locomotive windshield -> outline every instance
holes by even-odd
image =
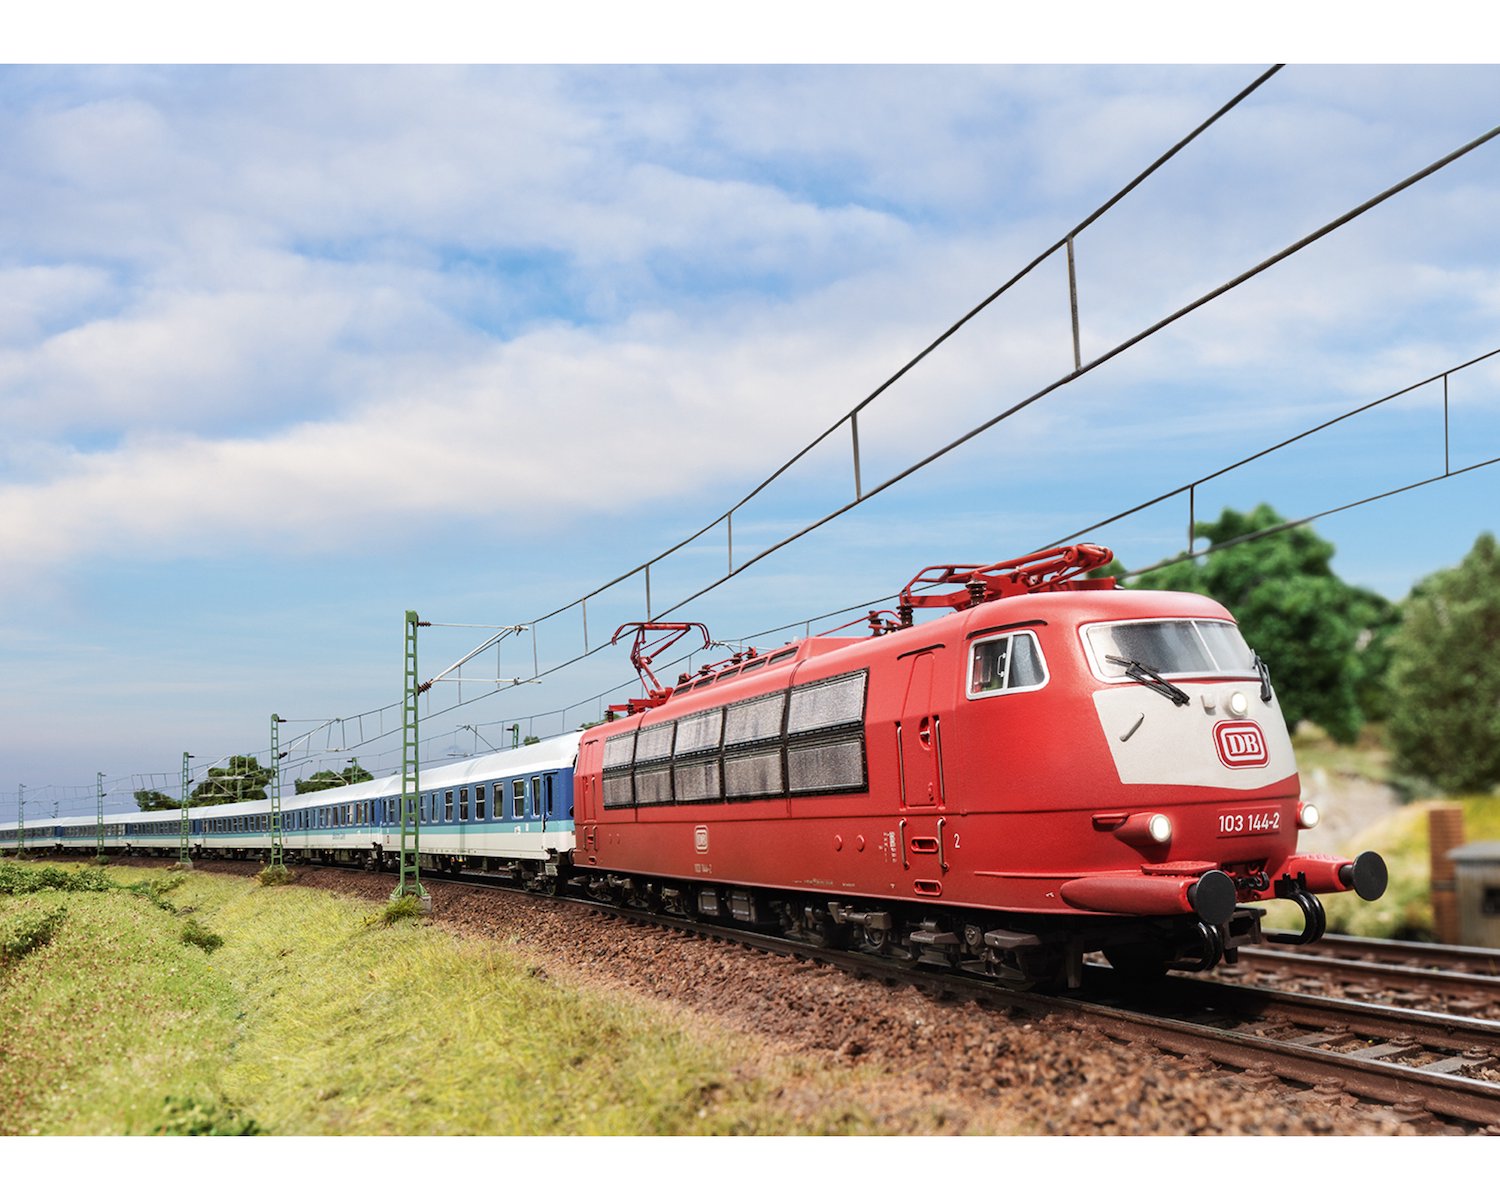
[[[1086,631],[1098,673],[1105,678],[1127,677],[1129,661],[1144,664],[1162,675],[1218,675],[1255,676],[1254,656],[1235,625],[1227,622],[1194,620],[1164,620],[1093,626]]]

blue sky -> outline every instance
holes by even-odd
[[[201,764],[268,746],[270,712],[311,720],[374,711],[399,697],[403,611],[442,621],[511,625],[556,609],[706,524],[1260,72],[1237,67],[11,68],[0,71],[0,528],[0,818],[24,782],[31,802],[68,811],[105,771],[113,797],[174,775],[183,749]],[[1048,542],[1307,427],[1500,346],[1500,142],[1493,143],[1040,403],[683,611],[729,639],[891,593],[928,562],[997,560]],[[1081,336],[1086,361],[1491,127],[1500,108],[1500,68],[1288,67],[1077,241]],[[860,417],[865,484],[883,478],[1071,369],[1066,276],[1055,259],[967,328]],[[1442,388],[1430,387],[1203,491],[1199,515],[1269,501],[1289,516],[1318,511],[1443,469]],[[1500,511],[1500,467],[1320,522],[1344,577],[1398,598],[1423,574],[1457,561]],[[508,722],[578,702],[632,676],[620,650],[430,721],[431,753],[481,748]],[[823,448],[735,519],[737,559],[842,504],[852,491],[847,441]],[[1500,455],[1500,368],[1489,362],[1449,381],[1453,466]],[[1141,566],[1185,541],[1186,505],[1168,504],[1094,536]],[[653,573],[655,607],[709,583],[727,555],[718,534]],[[590,644],[642,608],[635,581],[589,603]],[[572,616],[537,629],[537,660],[544,670],[583,648]],[[480,630],[431,630],[423,667],[445,666],[482,638]],[[531,675],[530,635],[476,665],[474,675]],[[347,758],[348,726],[317,735],[328,766]],[[399,747],[393,738],[359,750],[362,762],[389,768]]]

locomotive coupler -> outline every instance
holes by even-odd
[[[1197,942],[1186,954],[1167,964],[1168,969],[1191,971],[1206,971],[1217,965],[1224,954],[1223,938],[1218,927],[1199,920],[1194,931]]]
[[[1276,893],[1279,898],[1288,899],[1297,905],[1303,916],[1303,929],[1298,933],[1272,933],[1265,935],[1268,941],[1280,944],[1305,945],[1318,941],[1326,931],[1326,916],[1323,906],[1316,896],[1289,880],[1283,879],[1277,882]]]
[[[1219,929],[1223,940],[1223,962],[1233,966],[1238,960],[1238,951],[1241,946],[1258,944],[1262,939],[1260,924],[1265,911],[1258,907],[1241,905],[1235,908],[1228,922]]]

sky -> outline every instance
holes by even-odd
[[[391,712],[400,695],[404,612],[465,627],[528,624],[630,571],[718,517],[1259,74],[1264,66],[693,66],[17,66],[0,69],[0,664],[0,821],[25,784],[28,812],[92,812],[97,771],[117,808],[143,785],[175,792],[184,751],[198,772],[234,753],[265,753],[275,712],[296,775],[348,761],[399,768]],[[1127,350],[676,613],[731,643],[891,594],[928,563],[997,561],[1050,543],[1335,416],[1500,349],[1500,138]],[[1087,363],[1493,127],[1500,109],[1500,67],[1288,66],[1075,239],[1080,348]],[[1500,357],[1455,373],[1436,381],[1197,491],[1196,516],[1267,502],[1293,518],[1500,456]],[[859,415],[865,490],[1074,369],[1066,260],[1055,254]],[[597,650],[618,624],[644,615],[644,578],[632,577],[577,608],[511,637],[434,691],[422,733],[432,761],[599,718],[601,701],[638,692],[624,648]],[[1500,525],[1500,467],[1493,466],[1318,521],[1342,577],[1396,599]],[[736,563],[854,498],[847,426],[734,515]],[[1135,568],[1182,550],[1189,516],[1181,497],[1090,535]],[[652,570],[654,613],[716,580],[731,558],[722,525]],[[489,636],[477,627],[422,630],[422,675],[433,674]]]

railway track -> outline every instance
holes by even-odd
[[[1500,1019],[1500,950],[1402,942],[1329,935],[1318,943],[1294,949],[1263,947],[1242,949],[1238,966],[1220,969],[1219,978],[1293,989],[1334,987],[1344,997],[1398,1004],[1403,1007],[1429,1009],[1490,1020]]]
[[[1490,1132],[1500,1132],[1500,1022],[1189,977],[1173,977],[1146,991],[1122,992],[1107,978],[1089,1002],[1089,1019],[1127,1037],[1138,1031],[1165,1051],[1232,1069],[1268,1083],[1279,1080],[1317,1098],[1351,1097],[1384,1105],[1413,1120],[1435,1118]]]
[[[1297,956],[1314,959],[1397,965],[1440,971],[1453,971],[1480,976],[1492,976],[1500,980],[1500,950],[1484,948],[1354,937],[1329,933],[1316,943],[1294,949]]]
[[[934,971],[897,960],[811,946],[768,935],[648,913],[625,912],[605,906],[602,910],[622,920],[656,925],[838,967],[855,974],[918,987],[936,995],[1039,1016],[1059,1015],[1120,1041],[1148,1043],[1199,1070],[1215,1067],[1231,1071],[1260,1086],[1281,1084],[1305,1101],[1338,1103],[1348,1100],[1377,1104],[1412,1122],[1443,1122],[1460,1130],[1500,1134],[1500,1021],[1184,976],[1168,976],[1146,987],[1122,985],[1119,975],[1104,966],[1089,966],[1081,996],[1055,996],[1013,991],[981,977]]]

